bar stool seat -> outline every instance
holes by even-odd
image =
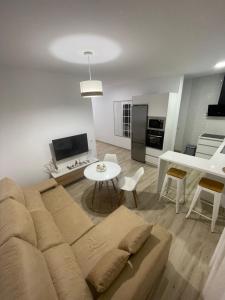
[[[192,211],[210,220],[211,220],[211,231],[214,232],[216,221],[218,217],[219,209],[222,197],[223,190],[224,188],[224,184],[215,180],[203,177],[199,182],[188,212],[186,216],[187,219],[190,215]],[[211,218],[198,211],[194,210],[194,208],[199,198],[202,191],[204,191],[213,194],[214,199],[213,202],[213,209],[212,216]]]
[[[180,212],[179,211],[179,206],[181,194],[181,190],[183,189],[183,202],[185,202],[185,194],[186,178],[187,172],[183,170],[172,167],[173,168],[168,169],[168,170],[165,177],[160,195],[159,201],[162,197],[166,197],[168,199],[172,202],[176,203],[176,213]],[[175,201],[167,196],[170,185],[172,180],[176,181],[176,190],[177,188],[176,195],[176,199]],[[164,194],[164,193],[166,189],[166,194]]]
[[[182,179],[186,176],[187,172],[183,170],[175,168],[170,168],[167,172],[168,175]]]
[[[202,187],[218,193],[222,193],[222,192],[224,188],[224,184],[215,180],[213,180],[208,178],[202,177],[199,183],[199,185]]]

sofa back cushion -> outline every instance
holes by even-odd
[[[126,265],[130,254],[126,251],[115,248],[105,254],[98,262],[88,275],[87,277],[87,281],[91,283],[95,288],[98,293],[102,293],[106,290],[108,289],[108,288],[118,276]]]
[[[0,246],[4,243],[11,237],[17,237],[22,239],[30,243],[35,246],[37,245],[36,234],[32,218],[25,206],[14,200],[9,198],[1,202],[0,203]]]
[[[43,299],[54,300],[58,299],[55,289],[53,284],[44,258],[40,251],[27,242],[14,237],[8,240],[5,244],[0,247],[0,299],[9,299],[38,300]]]
[[[15,182],[11,179],[6,177],[0,180],[0,202],[8,198],[12,198],[23,204],[25,204],[25,201],[22,188]]]
[[[131,254],[134,254],[139,251],[139,250],[143,245],[145,241],[149,238],[153,225],[147,224],[139,226],[138,226],[130,231],[123,239],[120,243],[118,247],[123,250],[127,251]]]
[[[92,295],[82,274],[80,268],[72,251],[70,246],[67,244],[62,244],[47,250],[43,252],[45,258],[48,266],[51,277],[58,295],[59,299],[70,300],[87,300],[92,299]]]
[[[33,220],[36,232],[37,238],[37,247],[42,251],[43,251],[50,248],[51,247],[58,245],[64,242],[64,240],[50,213],[46,210],[35,210],[30,212]]]

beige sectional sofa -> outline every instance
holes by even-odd
[[[151,294],[167,262],[171,241],[171,235],[164,229],[157,225],[153,226],[151,234],[140,250],[129,258],[129,262],[109,288],[102,294],[96,294],[86,281],[87,276],[102,256],[110,250],[117,247],[124,236],[134,228],[145,223],[143,219],[123,206],[120,207],[96,226],[83,210],[74,201],[62,186],[58,185],[53,179],[48,180],[30,188],[22,188],[9,178],[5,178],[0,181],[0,299],[21,299],[25,300],[40,299],[84,300],[93,299],[114,299],[119,300],[144,299]]]

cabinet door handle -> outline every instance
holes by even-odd
[[[162,136],[156,135],[152,135],[149,137],[157,137],[162,138]]]

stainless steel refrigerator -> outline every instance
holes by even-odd
[[[148,109],[148,105],[146,104],[142,105],[133,105],[132,108],[132,125],[131,146],[131,158],[140,162],[145,162],[146,144],[146,135],[147,125]]]

